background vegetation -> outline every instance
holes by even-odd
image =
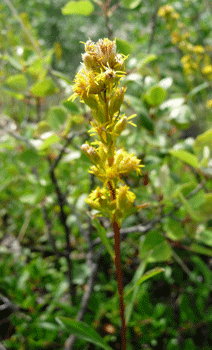
[[[120,144],[139,157],[145,166],[142,177],[130,176],[125,180],[136,194],[138,204],[151,202],[147,208],[125,220],[121,233],[122,243],[122,260],[126,296],[128,331],[128,349],[189,350],[210,350],[212,319],[211,295],[212,219],[212,134],[211,123],[212,39],[211,35],[212,3],[207,0],[179,1],[143,0],[91,0],[83,4],[77,0],[77,9],[63,0],[29,0],[5,0],[0,6],[0,252],[0,338],[3,349],[23,350],[46,349],[100,349],[120,349],[120,324],[117,287],[113,263],[99,236],[103,231],[112,239],[111,228],[107,219],[100,219],[103,228],[91,218],[95,212],[90,210],[84,200],[98,183],[88,172],[90,163],[79,147],[88,139],[90,111],[76,100],[72,102],[68,99],[71,94],[74,76],[80,65],[83,42],[108,37],[116,40],[118,51],[129,56],[126,62],[127,72],[124,82],[127,87],[127,97],[121,111],[128,116],[135,112],[137,129],[130,125],[120,138]],[[164,267],[164,272],[141,283],[141,277],[154,267]],[[73,336],[73,325],[67,318],[83,321],[80,339]],[[97,336],[85,324],[95,329],[108,345],[99,344]]]

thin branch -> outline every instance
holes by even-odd
[[[10,9],[14,16],[16,18],[25,34],[26,34],[31,43],[35,49],[38,55],[41,57],[43,56],[41,51],[36,41],[33,37],[30,32],[25,25],[18,13],[14,6],[10,0],[5,0],[6,3]]]
[[[152,46],[154,42],[155,32],[156,34],[156,29],[157,15],[159,6],[158,1],[159,0],[155,0],[154,4],[155,6],[154,12],[153,12],[151,20],[151,30],[149,42],[147,52],[149,54],[151,50]]]
[[[82,321],[86,313],[89,303],[93,290],[98,271],[99,263],[99,262],[103,248],[103,245],[96,254],[97,261],[96,262],[92,264],[90,276],[86,285],[86,291],[83,296],[81,302],[80,309],[77,316],[77,321]],[[74,346],[77,339],[75,335],[70,335],[66,341],[65,344],[64,350],[72,350]]]
[[[67,216],[64,210],[64,206],[65,202],[64,197],[59,186],[54,170],[50,164],[50,177],[55,187],[56,195],[57,193],[58,202],[60,209],[60,220],[65,232],[66,246],[66,248],[69,254],[66,257],[67,262],[68,266],[68,272],[69,286],[70,296],[72,296],[72,300],[74,303],[75,297],[75,291],[72,280],[72,263],[70,257],[72,250],[70,239],[70,232],[69,228],[67,224]]]

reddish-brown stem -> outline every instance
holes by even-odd
[[[121,350],[126,350],[126,329],[125,314],[125,310],[123,292],[123,280],[121,264],[120,242],[120,226],[115,217],[115,215],[113,221],[112,219],[112,223],[114,234],[114,242],[115,258],[116,276],[118,287],[119,299],[120,305],[120,309],[121,325],[122,323],[121,330]],[[111,201],[116,199],[116,191],[113,185],[109,180],[108,182],[108,186],[110,193],[111,197]]]
[[[113,224],[114,236],[114,240],[115,256],[116,276],[118,285],[118,289],[120,305],[120,313],[122,326],[121,329],[121,350],[126,350],[126,331],[125,314],[125,310],[123,294],[123,281],[121,264],[120,251],[120,229],[119,224],[115,221],[113,221],[112,226]]]

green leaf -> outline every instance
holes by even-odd
[[[128,9],[135,9],[139,4],[140,6],[141,1],[142,0],[121,0],[121,2],[122,6]]]
[[[156,231],[153,231],[148,233],[145,237],[143,242],[142,243],[141,249],[140,256],[142,259],[146,257],[147,253],[148,255],[150,251],[152,251],[148,260],[149,262],[164,261],[168,260],[171,258],[172,254],[171,249],[166,240],[161,234]]]
[[[126,41],[121,39],[116,39],[117,51],[122,53],[123,54],[127,56],[128,55],[129,55],[132,49],[131,44],[130,46],[129,42]]]
[[[204,202],[201,203],[198,208],[197,213],[199,216],[206,220],[208,220],[212,219],[212,193],[204,193]]]
[[[92,222],[96,228],[99,236],[102,242],[110,255],[112,255],[111,256],[113,260],[115,256],[114,253],[112,246],[108,238],[107,237],[106,232],[104,228],[99,222],[97,219],[94,219]]]
[[[59,142],[59,138],[56,134],[52,134],[44,140],[41,146],[39,146],[39,150],[42,151],[48,148],[54,144],[54,143]]]
[[[150,117],[149,118],[148,112],[144,109],[140,109],[139,114],[139,116],[141,123],[143,127],[150,131],[154,131],[154,124]]]
[[[202,157],[203,155],[204,148],[207,147],[210,149],[208,150],[212,150],[212,128],[198,136],[197,137],[193,145],[194,152],[195,152],[198,157]]]
[[[69,100],[64,100],[66,101],[62,102],[63,106],[68,109],[71,113],[80,113],[78,106],[73,102]]]
[[[51,126],[54,129],[52,130],[58,131],[64,124],[66,120],[66,113],[65,108],[57,106],[59,107],[54,107],[50,108],[48,115],[48,122]]]
[[[194,88],[187,94],[187,98],[189,98],[195,95],[199,92],[203,90],[204,89],[205,89],[211,85],[207,82],[206,82],[204,83],[203,83],[199,85]]]
[[[133,287],[129,290],[127,291],[126,296],[131,293],[134,289],[136,287],[137,287],[145,281],[151,278],[160,273],[166,271],[164,270],[166,269],[157,267],[153,269],[152,269],[144,274],[142,277],[140,277]]]
[[[183,203],[186,210],[189,214],[194,220],[199,221],[203,220],[203,218],[200,214],[199,215],[195,209],[194,211],[194,209],[187,199],[184,197],[182,193],[179,193],[179,196],[182,202]]]
[[[15,74],[17,75],[10,76],[5,82],[5,87],[12,90],[12,91],[17,92],[24,92],[26,90],[28,83],[26,76],[23,74]]]
[[[196,253],[201,254],[208,256],[211,256],[212,258],[212,249],[208,248],[205,247],[199,244],[195,243],[194,243],[189,247],[190,249],[190,250]]]
[[[137,281],[141,278],[146,268],[146,267],[148,260],[150,254],[149,254],[144,258],[146,259],[142,259],[142,261],[137,269],[135,274],[133,277],[132,282],[125,287],[124,291],[124,295],[125,297],[129,295],[130,294],[130,290],[133,289],[133,294],[129,301],[127,301],[126,314],[126,324],[128,324],[130,320],[136,298],[137,295],[139,290],[139,287],[137,287],[133,288],[133,287]]]
[[[48,77],[38,82],[32,86],[30,90],[33,95],[37,97],[43,97],[54,94],[59,92],[59,90],[55,83],[54,82],[50,77]]]
[[[199,168],[199,166],[198,161],[196,156],[186,151],[182,150],[170,150],[169,153],[174,156],[188,164],[197,169]]]
[[[77,1],[71,1],[66,4],[62,9],[63,16],[64,15],[81,15],[88,16],[94,11],[94,7],[92,3],[88,0],[81,0]]]
[[[156,60],[157,58],[158,57],[154,54],[150,54],[138,61],[138,65],[137,69],[139,70],[149,63]]]
[[[21,63],[16,59],[7,54],[8,55],[0,55],[0,58],[9,62],[12,66],[13,67],[18,70],[21,71],[22,71],[23,67]]]
[[[61,316],[56,318],[56,320],[59,319],[59,322],[62,321],[62,323],[66,325],[68,328],[69,332],[84,340],[102,348],[106,350],[112,350],[112,348],[106,344],[99,334],[91,327],[85,323],[84,322],[80,322],[69,318],[63,317],[62,318]]]
[[[157,106],[161,104],[164,100],[166,98],[167,94],[166,90],[160,86],[154,86],[150,88],[144,96],[145,101],[151,106]]]
[[[196,239],[197,240],[204,244],[209,246],[212,247],[212,230],[206,229],[205,229],[202,231],[197,233],[195,237]]]
[[[36,166],[40,165],[41,159],[40,157],[34,149],[28,149],[24,151],[23,151],[20,156],[20,160],[25,163],[26,166]]]
[[[168,217],[164,225],[165,232],[168,238],[169,238],[174,241],[178,241],[184,238],[185,236],[185,231],[182,224],[178,221],[170,217]]]

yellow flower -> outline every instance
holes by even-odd
[[[212,65],[208,65],[206,66],[202,69],[202,73],[206,75],[211,74],[212,72]]]
[[[171,35],[172,39],[172,43],[175,44],[179,42],[180,40],[179,32],[178,34],[175,30]]]
[[[196,53],[204,53],[204,49],[201,45],[197,45],[193,47],[193,51]]]
[[[206,106],[207,109],[211,109],[212,107],[212,99],[211,99],[207,101]]]
[[[171,13],[174,12],[174,8],[170,5],[166,5],[162,7],[161,7],[158,12],[158,16],[161,17],[165,17],[166,15]]]

